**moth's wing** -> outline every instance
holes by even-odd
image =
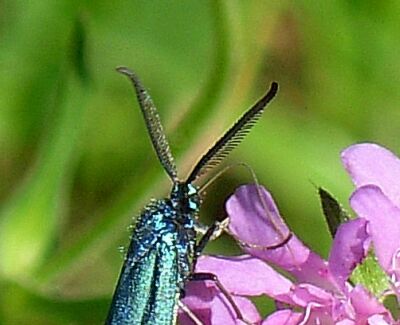
[[[180,290],[179,283],[180,279],[179,272],[179,267],[177,261],[176,234],[172,233],[165,239],[165,235],[159,237],[155,244],[148,249],[146,254],[139,259],[127,259],[120,276],[108,317],[107,324],[140,324],[169,325],[174,323],[176,318],[177,306]],[[130,251],[133,255],[136,251]]]
[[[178,301],[181,290],[181,281],[180,269],[178,261],[178,251],[176,239],[176,234],[170,234],[169,243],[164,239],[158,246],[155,266],[151,283],[149,299],[145,311],[144,324],[154,324],[159,325],[164,324],[166,325],[175,324],[177,315]]]

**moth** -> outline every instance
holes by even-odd
[[[151,98],[134,72],[125,67],[118,67],[117,71],[127,76],[133,84],[139,104],[153,147],[160,162],[172,182],[172,187],[169,197],[153,201],[144,208],[136,223],[109,310],[106,324],[165,325],[175,324],[180,299],[184,294],[185,284],[191,280],[216,280],[214,274],[204,273],[195,273],[196,261],[207,243],[220,230],[217,222],[208,227],[199,222],[198,217],[201,201],[199,189],[193,184],[199,177],[220,163],[243,139],[261,116],[266,106],[275,96],[278,90],[278,84],[273,81],[268,92],[249,109],[241,117],[199,160],[185,180],[180,180],[177,175],[177,169],[156,108]]]

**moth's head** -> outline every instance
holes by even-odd
[[[184,213],[194,213],[198,211],[200,207],[201,201],[197,188],[194,185],[181,182],[176,182],[173,186],[170,197],[172,205],[176,210],[179,210]]]

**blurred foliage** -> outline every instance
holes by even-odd
[[[242,161],[251,165],[260,181],[272,191],[283,214],[298,236],[323,256],[327,256],[331,240],[319,204],[316,186],[323,186],[348,207],[347,200],[352,188],[339,159],[340,150],[355,142],[370,141],[379,142],[400,153],[398,135],[400,94],[398,90],[400,74],[400,3],[396,1],[229,1],[38,1],[2,0],[0,4],[0,146],[0,324],[93,324],[103,322],[123,258],[117,248],[126,245],[129,238],[127,227],[148,199],[168,194],[168,181],[152,151],[130,84],[113,70],[117,65],[125,65],[134,68],[150,92],[160,111],[181,175],[185,175],[201,154],[241,113],[263,94],[272,79],[280,82],[280,92],[257,126],[225,164]],[[252,182],[250,175],[239,168],[234,168],[218,180],[208,191],[201,217],[207,222],[224,216],[223,202],[240,183]],[[207,250],[217,253],[231,253],[233,242],[224,237],[209,246]]]

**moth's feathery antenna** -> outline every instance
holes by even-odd
[[[278,84],[273,81],[267,94],[263,97],[240,118],[208,151],[195,166],[186,181],[186,183],[191,183],[208,170],[216,166],[241,142],[260,117],[262,114],[266,106],[275,96],[278,90]]]
[[[178,181],[176,166],[167,140],[156,108],[150,96],[134,72],[125,67],[117,67],[116,70],[125,75],[130,79],[134,86],[138,101],[153,145],[157,155],[163,167],[173,182]]]

